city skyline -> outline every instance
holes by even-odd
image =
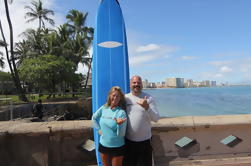
[[[176,77],[189,78],[195,80],[215,80],[218,82],[227,82],[231,84],[251,84],[251,22],[249,21],[251,17],[251,11],[249,8],[251,1],[247,0],[238,1],[236,0],[207,0],[203,1],[197,0],[175,0],[146,1],[140,0],[136,1],[130,0],[119,0],[124,17],[127,30],[130,70],[130,75],[140,75],[144,78],[148,78],[152,82],[156,82],[163,80],[167,77]],[[87,20],[87,26],[94,26],[96,13],[100,0],[74,0],[70,1],[64,0],[42,0],[45,8],[54,10],[55,14],[54,18],[57,27],[66,21],[65,16],[71,9],[75,9],[89,13]],[[21,39],[19,36],[26,28],[37,28],[36,22],[29,24],[25,22],[24,15],[26,11],[23,6],[30,5],[31,1],[23,0],[15,1],[9,6],[14,30],[15,42]],[[1,19],[6,36],[8,39],[8,34],[4,8],[4,4],[0,3],[0,9]],[[80,65],[78,72],[87,72]],[[8,64],[3,71],[8,71]]]
[[[148,81],[148,79],[146,78],[142,78],[143,86],[144,88],[149,87],[153,88],[156,87],[163,88],[170,87],[174,87],[176,86],[181,88],[186,87],[201,87],[205,86],[209,87],[218,86],[228,86],[229,84],[225,82],[226,83],[217,83],[217,81],[213,80],[199,80],[201,81],[196,80],[188,79],[177,77],[174,77],[170,78],[166,78],[166,79],[161,81],[155,82]],[[177,85],[174,85],[175,84]]]

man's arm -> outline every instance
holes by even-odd
[[[142,98],[139,102],[136,102],[145,109],[149,114],[151,120],[155,122],[157,122],[159,119],[160,118],[159,113],[157,109],[156,104],[152,97],[149,97],[145,96],[143,100]]]
[[[149,114],[151,120],[155,122],[157,122],[160,118],[159,112],[158,112],[155,101],[151,98],[149,102],[149,107],[147,111]]]

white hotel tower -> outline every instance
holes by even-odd
[[[184,88],[184,78],[167,78],[166,81],[166,87],[177,88]]]

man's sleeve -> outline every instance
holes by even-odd
[[[147,111],[148,111],[150,118],[152,121],[157,122],[160,118],[160,116],[155,102],[153,98],[151,96],[148,100],[149,108]]]

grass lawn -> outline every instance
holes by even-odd
[[[90,97],[91,95],[91,88],[84,93],[84,92],[79,93],[75,93],[74,96],[70,93],[64,94],[60,94],[58,93],[54,95],[56,96],[50,96],[52,97],[48,98],[49,94],[41,94],[43,95],[35,94],[26,94],[27,99],[28,97],[29,102],[37,102],[38,99],[40,99],[44,102],[62,101],[76,99],[86,97]],[[18,95],[0,95],[0,106],[3,105],[8,105],[9,103],[8,97],[9,98],[11,98],[14,104],[19,104],[26,103],[19,99]],[[7,99],[7,100],[4,99],[8,98]]]

